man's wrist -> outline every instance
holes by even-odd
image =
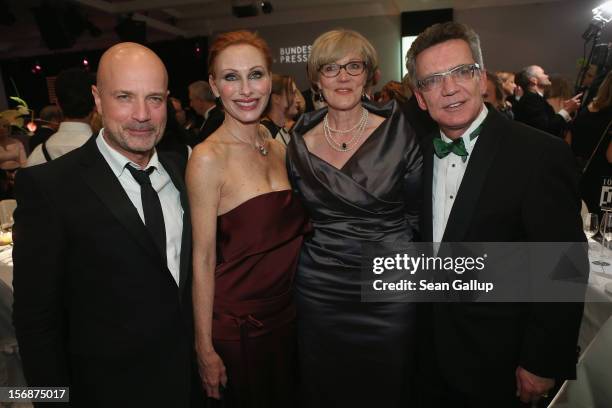
[[[566,122],[569,122],[571,119],[571,117],[567,110],[563,108],[557,113],[562,116]]]

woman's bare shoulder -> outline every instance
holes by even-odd
[[[215,132],[205,140],[194,147],[190,160],[203,166],[216,165],[226,160],[228,152],[228,145],[219,134]]]

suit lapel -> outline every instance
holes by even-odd
[[[482,131],[471,154],[468,165],[460,186],[455,203],[453,204],[442,240],[444,242],[460,242],[465,240],[465,236],[469,228],[482,188],[490,167],[499,149],[500,143],[504,130],[502,121],[506,119],[500,117],[493,107],[489,107],[489,113],[484,121]]]
[[[143,248],[149,254],[162,260],[161,255],[158,249],[140,217],[136,209],[125,192],[117,178],[98,149],[95,141],[96,137],[91,137],[87,143],[83,146],[83,153],[81,163],[84,169],[81,175],[92,190],[121,224],[122,224],[129,233]]]
[[[421,220],[422,238],[424,242],[433,242],[433,211],[432,192],[434,153],[432,140],[435,136],[434,132],[424,138],[421,146],[423,154],[423,166],[424,188],[423,210]]]
[[[181,204],[183,209],[183,225],[180,260],[179,285],[180,291],[182,295],[191,267],[191,246],[192,236],[190,214],[188,198],[183,176],[184,172],[177,165],[174,161],[168,159],[164,153],[158,151],[158,157],[160,162],[164,167],[168,173],[174,185],[179,192]]]

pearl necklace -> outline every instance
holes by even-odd
[[[364,130],[367,126],[369,113],[367,109],[363,108],[362,114],[360,119],[355,126],[347,130],[340,130],[332,129],[329,125],[328,118],[328,114],[325,115],[323,122],[324,135],[326,141],[332,149],[341,152],[346,152],[352,150],[359,142],[362,138]],[[334,139],[331,132],[336,133],[345,134],[353,131],[357,130],[349,141],[344,142],[340,142]]]
[[[263,156],[267,156],[268,152],[268,151],[265,146],[265,136],[261,136],[259,129],[259,124],[258,126],[257,135],[261,137],[263,143],[259,144],[256,136],[255,144],[256,145],[252,146],[251,143],[242,139],[233,133],[228,129],[230,128],[226,126],[226,129],[229,134],[234,138],[240,142],[248,145],[253,147]]]

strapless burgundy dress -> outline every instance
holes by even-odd
[[[311,227],[304,209],[290,189],[259,195],[218,217],[218,262],[215,273],[215,291],[212,332],[215,349],[225,363],[228,376],[228,386],[224,393],[223,406],[240,407],[295,407],[296,357],[295,311],[293,299],[293,287],[294,275],[304,235],[309,232]]]

